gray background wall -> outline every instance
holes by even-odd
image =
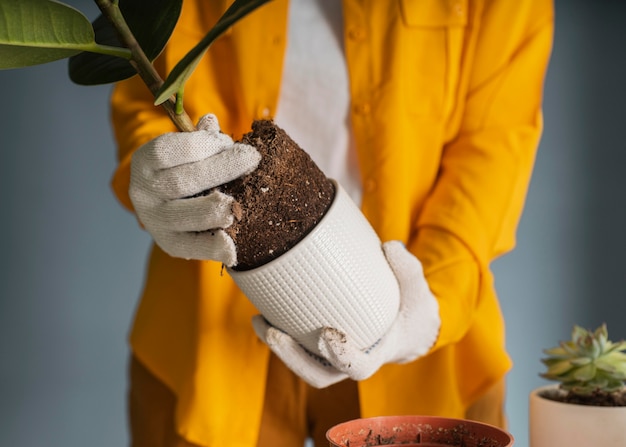
[[[0,110],[0,262],[0,445],[47,446],[121,446],[127,443],[125,406],[127,345],[126,337],[141,285],[149,239],[115,200],[108,185],[115,164],[106,103],[110,87],[84,88],[69,83],[64,61],[25,70],[0,72],[1,105]],[[517,250],[494,263],[497,284],[507,322],[508,342],[515,365],[508,379],[510,428],[520,447],[527,446],[527,396],[531,389],[546,383],[539,378],[541,349],[568,337],[574,322],[590,328],[606,322],[613,338],[626,338],[626,281],[624,252],[626,248],[626,146],[624,142],[626,89],[626,7],[619,1],[559,0],[557,6],[555,46],[546,84],[546,126],[524,215],[519,229]],[[92,19],[97,12],[89,0],[71,0]]]

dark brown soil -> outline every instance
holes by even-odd
[[[252,131],[243,136],[241,141],[256,147],[262,157],[259,167],[250,174],[227,184],[222,187],[222,191],[233,196],[237,203],[235,210],[237,220],[227,231],[236,244],[238,264],[233,269],[241,271],[258,267],[276,258],[290,249],[314,228],[329,208],[334,196],[334,186],[303,149],[298,146],[285,132],[270,120],[257,120],[252,125]]]
[[[393,446],[440,447],[502,447],[503,443],[489,436],[486,436],[482,433],[471,429],[460,423],[458,426],[447,428],[424,425],[408,439],[401,426],[393,428],[389,436],[382,436],[379,434],[374,434],[371,430],[362,442],[357,442],[358,446],[369,447]],[[350,447],[350,443],[346,442],[346,447]],[[415,428],[409,431],[414,432]]]
[[[557,392],[551,392],[542,394],[543,397],[560,402],[582,405],[611,407],[617,407],[626,406],[626,389],[621,391],[610,393],[595,392],[589,395],[579,395],[574,393],[557,390]]]

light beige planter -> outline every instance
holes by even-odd
[[[319,355],[317,341],[320,329],[324,327],[334,327],[344,332],[363,350],[375,344],[390,327],[397,315],[400,301],[398,283],[385,258],[379,238],[359,209],[339,184],[335,183],[336,190],[334,200],[326,214],[314,229],[294,247],[276,259],[256,269],[245,271],[228,270],[235,282],[261,313],[272,325],[286,332],[311,352]]]
[[[530,395],[529,402],[529,433],[530,447],[626,447],[626,407],[601,407],[580,405],[557,402],[541,396],[546,393],[557,391],[557,385],[543,387],[533,391]]]

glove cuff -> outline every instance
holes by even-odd
[[[418,326],[416,340],[420,340],[415,349],[416,356],[403,361],[401,359],[398,363],[404,363],[420,357],[428,353],[434,346],[438,337],[441,325],[441,321],[439,311],[439,305],[437,300],[432,293],[428,293],[424,296],[423,301],[420,305],[420,315],[419,320],[414,323]]]

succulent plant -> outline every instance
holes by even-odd
[[[608,394],[621,390],[625,387],[626,375],[626,341],[613,342],[608,339],[607,326],[604,324],[594,331],[587,330],[579,326],[574,326],[570,341],[561,342],[557,347],[543,350],[547,357],[541,360],[548,369],[541,376],[547,379],[560,382],[560,388],[573,394],[584,396],[601,393]]]

